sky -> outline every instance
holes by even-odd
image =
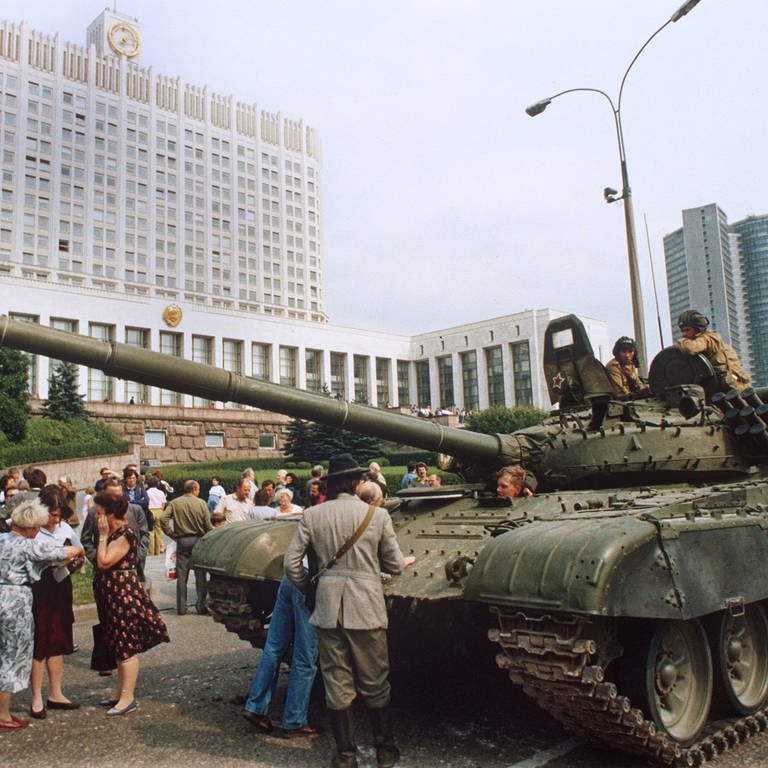
[[[675,0],[298,0],[290,2],[170,0],[118,0],[117,10],[142,22],[142,65],[314,126],[322,140],[322,194],[327,311],[332,324],[414,334],[547,306],[606,320],[611,337],[633,333],[623,203],[605,204],[603,187],[621,188],[616,132],[609,102],[597,94],[579,92],[560,97],[535,119],[524,114],[525,106],[569,88],[597,88],[616,101],[622,76],[642,44],[681,5]],[[766,91],[768,6],[765,0],[702,0],[687,16],[665,28],[642,53],[626,80],[620,110],[635,211],[649,353],[660,348],[651,266],[655,273],[665,346],[670,342],[662,237],[682,225],[681,210],[717,201],[733,223],[751,214],[767,214]],[[3,0],[0,16],[84,45],[86,27],[102,10],[104,3],[67,0]]]

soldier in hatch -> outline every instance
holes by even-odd
[[[719,333],[707,330],[709,323],[709,319],[696,310],[686,310],[679,316],[678,325],[682,333],[682,338],[676,342],[677,346],[686,353],[691,355],[702,354],[710,363],[718,379],[722,390],[726,391],[731,388],[741,391],[748,387],[751,377],[743,368],[734,349],[723,340]]]
[[[606,365],[606,370],[612,389],[613,398],[621,400],[630,399],[647,394],[649,390],[648,386],[639,376],[635,339],[623,335],[615,343],[612,352],[614,357]]]
[[[496,475],[497,483],[497,495],[501,497],[512,498],[534,496],[538,483],[534,474],[529,471],[524,469],[521,465],[510,465],[504,467],[498,471]]]

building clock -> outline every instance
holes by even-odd
[[[117,22],[110,27],[108,33],[108,39],[110,46],[116,54],[125,56],[129,58],[135,57],[140,51],[141,44],[138,31],[130,25],[124,22]]]

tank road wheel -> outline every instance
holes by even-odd
[[[727,713],[736,713],[740,715],[752,714],[764,706],[768,697],[768,618],[763,604],[755,603],[746,606],[743,615],[734,616],[726,612],[718,614],[709,628],[709,633],[716,678],[715,698],[718,703],[727,709]]]
[[[625,650],[618,670],[618,686],[626,692],[634,705],[640,707],[649,719],[653,720],[658,729],[683,746],[688,746],[696,740],[708,718],[712,698],[713,678],[711,655],[707,635],[699,621],[669,620],[627,624],[623,632],[622,644]]]
[[[712,699],[713,679],[711,656],[706,634],[699,620],[671,620],[658,623],[650,639],[645,663],[645,690],[648,713],[655,723],[672,738],[684,747],[695,741],[707,720]]]

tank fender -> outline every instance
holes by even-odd
[[[465,599],[488,604],[599,615],[686,619],[768,598],[768,585],[760,576],[768,557],[768,533],[766,516],[760,514],[748,515],[735,513],[728,514],[656,518],[652,515],[573,518],[537,522],[498,536],[483,549],[466,583]]]
[[[678,602],[682,618],[688,619],[709,614],[723,609],[740,610],[743,605],[766,599],[768,595],[768,585],[763,577],[765,565],[768,560],[768,517],[764,514],[747,514],[733,510],[724,514],[705,514],[656,520],[660,549],[672,575],[675,585],[675,594],[667,596]],[[627,580],[627,589],[643,589],[642,580],[629,573]]]
[[[495,605],[517,606],[521,608],[563,611],[601,615],[638,615],[680,617],[677,606],[658,600],[658,595],[674,594],[674,583],[670,569],[659,548],[657,530],[652,523],[633,516],[609,514],[578,517],[569,517],[536,522],[496,537],[484,548],[469,576],[465,589],[465,599]],[[644,586],[637,590],[637,581]]]
[[[296,520],[263,520],[238,522],[223,525],[206,534],[195,546],[192,553],[192,567],[200,568],[213,574],[246,579],[279,581],[283,574],[283,556],[296,530]]]

